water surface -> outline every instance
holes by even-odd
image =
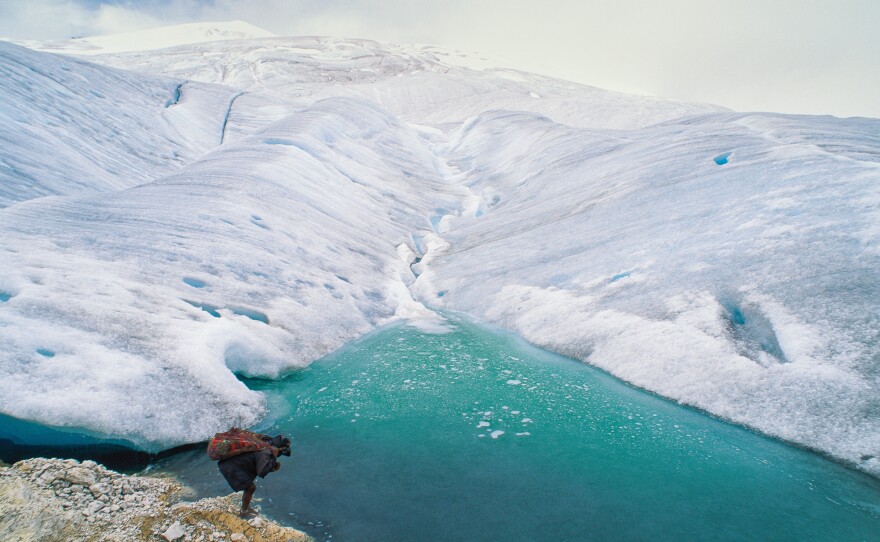
[[[373,541],[428,541],[449,539],[475,541],[648,540],[880,540],[880,482],[811,453],[761,436],[630,387],[588,366],[529,346],[511,335],[456,319],[447,333],[426,333],[407,325],[385,328],[280,381],[249,380],[248,384],[269,394],[273,417],[259,429],[293,436],[294,451],[281,470],[258,482],[262,513],[305,530],[322,540]],[[158,468],[173,471],[203,494],[225,494],[229,488],[202,452],[192,452],[163,461]]]

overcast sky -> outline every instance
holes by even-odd
[[[14,38],[53,39],[121,32],[183,22],[230,20],[243,20],[281,35],[322,35],[365,38],[400,43],[421,43],[482,53],[504,65],[608,88],[720,104],[739,110],[880,117],[880,0],[555,0],[533,1],[507,0],[213,0],[0,0],[0,36]]]

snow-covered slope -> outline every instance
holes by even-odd
[[[263,414],[260,397],[238,381],[231,372],[275,377],[284,369],[303,366],[396,315],[415,315],[400,273],[410,274],[395,248],[409,239],[409,232],[429,226],[426,218],[436,204],[450,205],[461,195],[443,196],[435,158],[417,134],[390,115],[363,101],[330,99],[234,144],[225,145],[173,175],[155,182],[101,196],[42,199],[18,204],[0,212],[4,244],[0,249],[0,289],[6,298],[0,307],[0,368],[0,407],[5,413],[46,423],[88,427],[153,447],[200,439],[229,423],[251,425]]]
[[[222,87],[135,74],[57,56],[38,53],[0,41],[0,93],[4,97],[0,109],[0,207],[39,196],[115,190],[139,184],[175,170],[219,144],[229,102],[236,92]]]
[[[602,133],[573,129],[530,114],[493,111],[460,128],[445,151],[452,163],[462,169],[461,180],[473,191],[467,216],[449,216],[443,224],[449,248],[430,254],[415,287],[425,301],[476,315],[520,333],[529,341],[595,364],[630,382],[752,427],[829,453],[878,472],[873,450],[880,449],[880,306],[880,120],[801,117],[764,114],[715,114],[630,132]]]
[[[441,50],[322,38],[271,38],[230,41],[92,57],[103,64],[136,68],[156,77],[132,75],[5,46],[25,66],[52,67],[52,87],[35,71],[17,68],[4,83],[20,105],[0,110],[9,117],[0,163],[14,163],[2,186],[18,201],[38,195],[29,184],[51,182],[52,192],[77,195],[26,200],[0,210],[0,412],[48,423],[84,426],[156,447],[203,438],[229,423],[251,423],[261,412],[261,398],[238,382],[231,371],[270,377],[305,364],[394,317],[426,314],[423,304],[466,311],[520,333],[528,340],[585,360],[642,387],[826,453],[880,475],[880,290],[880,120],[731,113],[714,107],[623,95],[509,70],[472,70],[444,60]],[[76,155],[119,157],[136,150],[147,153],[122,169],[78,166],[92,181],[78,185],[64,182]],[[119,137],[102,140],[86,130],[54,157],[54,143],[97,114],[101,124],[123,123]],[[172,144],[162,119],[186,100],[201,126]],[[119,108],[94,107],[82,80],[101,81],[101,94],[119,97]],[[180,104],[156,108],[150,97],[171,93],[187,77],[224,87],[185,83]],[[29,92],[45,98],[26,115],[15,117]],[[149,161],[179,144],[182,159]],[[139,94],[128,88],[135,79],[157,87]]]

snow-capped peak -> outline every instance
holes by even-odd
[[[145,30],[48,42],[17,42],[30,48],[50,52],[62,52],[80,55],[93,55],[98,54],[156,50],[180,45],[237,39],[246,39],[276,37],[271,32],[242,21],[227,21],[225,22],[201,22],[159,27]]]

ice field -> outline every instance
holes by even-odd
[[[721,107],[622,94],[493,66],[476,56],[424,46],[395,46],[360,40],[267,37],[244,27],[219,25],[216,33],[183,28],[138,37],[140,50],[121,50],[121,38],[21,46],[0,42],[0,331],[0,413],[53,426],[73,427],[128,441],[150,451],[205,438],[232,424],[253,425],[267,416],[266,394],[248,388],[237,376],[275,378],[309,363],[390,322],[418,317],[443,325],[433,309],[466,313],[519,335],[535,345],[581,360],[639,387],[880,476],[880,120],[731,112]]]

